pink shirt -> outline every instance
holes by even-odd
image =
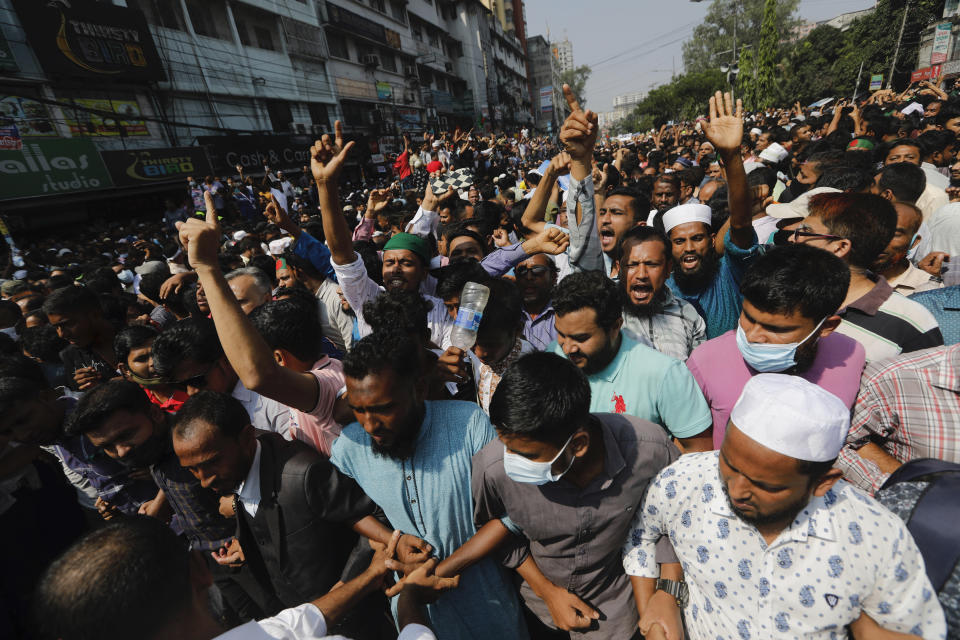
[[[338,360],[326,356],[316,362],[310,372],[316,377],[318,384],[318,403],[311,412],[307,413],[291,408],[289,424],[292,436],[308,444],[329,458],[333,442],[341,433],[341,426],[333,418],[334,406],[340,391],[345,384],[342,363]]]
[[[724,437],[730,414],[747,381],[758,373],[743,360],[736,343],[736,331],[729,331],[695,348],[686,363],[705,396],[713,417],[713,440],[715,448],[719,449]],[[865,351],[860,343],[844,335],[835,332],[820,340],[814,364],[800,376],[839,397],[848,407],[852,407],[858,394],[861,375],[865,365]]]

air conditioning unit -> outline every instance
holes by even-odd
[[[418,73],[415,65],[404,65],[404,75],[409,78],[419,78]]]
[[[444,64],[445,70],[447,73],[451,73],[452,74],[454,70],[454,66],[452,62],[445,62]]]
[[[299,122],[290,122],[290,131],[296,133],[301,134],[305,134],[309,131],[311,126],[309,123]]]
[[[379,67],[380,62],[378,56],[374,55],[363,55],[360,60],[363,65],[369,67]]]

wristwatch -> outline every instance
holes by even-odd
[[[663,591],[673,596],[676,600],[678,607],[684,609],[688,601],[688,588],[685,582],[659,578],[655,582],[655,589]]]

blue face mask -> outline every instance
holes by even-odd
[[[919,240],[919,230],[912,238],[909,245],[909,249],[906,255],[907,259],[911,262],[913,262],[916,256],[917,251],[919,247],[918,238]]]
[[[749,342],[742,326],[738,323],[736,335],[737,346],[745,362],[757,371],[762,373],[781,372],[785,371],[796,365],[796,352],[799,346],[805,342],[818,332],[827,318],[825,317],[814,329],[811,333],[797,343],[777,344],[753,343]]]
[[[504,468],[506,475],[516,482],[529,484],[540,485],[558,481],[571,467],[575,458],[571,458],[570,463],[562,473],[558,474],[551,473],[552,466],[561,455],[572,438],[572,434],[555,457],[548,462],[537,462],[511,452],[504,447]]]

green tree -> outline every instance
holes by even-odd
[[[587,82],[592,72],[591,68],[585,64],[580,66],[563,72],[559,75],[563,84],[568,84],[579,99],[579,104],[585,109],[587,99],[584,90]]]
[[[845,94],[847,84],[852,85],[852,80],[844,80],[837,71],[841,51],[844,47],[844,33],[832,26],[822,25],[813,30],[790,51],[784,63],[779,88],[778,104],[783,105],[790,104],[798,100],[803,104],[809,104],[820,98]]]
[[[651,90],[624,121],[623,125],[627,131],[640,131],[672,121],[689,120],[708,112],[709,99],[715,91],[726,89],[726,76],[715,68],[705,71],[676,76],[668,83]]]
[[[759,46],[767,0],[713,0],[702,23],[695,28],[691,39],[683,44],[683,58],[686,71],[701,71],[731,62],[734,43],[734,30],[736,35],[737,48],[748,45],[756,50]],[[775,5],[774,31],[785,42],[789,40],[788,34],[801,22],[794,16],[800,0],[776,0]],[[728,52],[720,57],[720,52]]]
[[[777,0],[766,0],[764,15],[758,48],[742,50],[740,54],[740,74],[738,78],[741,95],[747,108],[756,109],[769,107],[776,102],[774,78],[779,57],[779,48],[777,26]]]

